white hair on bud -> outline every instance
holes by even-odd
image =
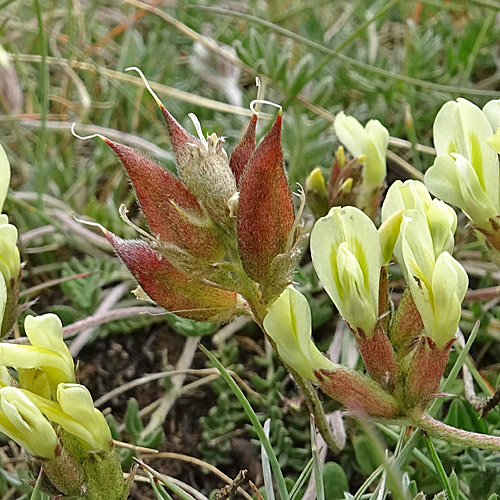
[[[255,84],[257,89],[257,93],[256,100],[259,101],[260,101],[261,97],[262,89],[261,81],[259,77],[257,75],[255,79]]]
[[[81,136],[77,134],[75,130],[76,124],[76,122],[73,122],[70,129],[73,136],[81,140],[88,140],[96,138],[99,138],[106,141],[106,137],[101,134],[97,133],[86,136]]]
[[[158,240],[148,233],[142,229],[140,228],[129,219],[127,215],[128,211],[127,207],[123,204],[121,204],[119,208],[119,214],[120,216],[124,222],[135,230],[140,234],[146,238],[157,243],[158,243]]]
[[[249,106],[252,112],[256,114],[258,114],[258,110],[256,110],[255,105],[258,104],[265,104],[273,106],[279,109],[280,113],[283,110],[282,106],[276,103],[263,99],[256,99],[252,101],[251,102]]]
[[[162,108],[165,106],[163,104],[157,95],[153,90],[141,69],[137,67],[133,66],[134,67],[129,67],[125,68],[125,71],[136,71],[143,82],[146,88],[150,94],[154,99],[158,105]]]
[[[96,227],[100,229],[103,233],[106,233],[106,229],[100,224],[96,222],[92,221],[88,221],[86,220],[80,219],[73,213],[72,212],[72,216],[75,221],[82,224],[87,226]]]

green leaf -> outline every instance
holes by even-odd
[[[342,500],[344,497],[344,492],[349,492],[349,484],[345,473],[342,467],[337,462],[327,462],[324,467],[323,474],[324,490],[328,493],[327,500]]]
[[[353,444],[356,460],[358,465],[365,474],[369,475],[377,468],[379,464],[375,460],[373,456],[371,442],[366,436],[361,435],[356,438]]]
[[[136,399],[130,397],[128,404],[124,417],[126,428],[130,435],[137,439],[140,435],[143,429],[143,426],[141,418],[139,415],[139,407]]]

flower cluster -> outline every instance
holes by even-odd
[[[91,500],[107,499],[120,500],[126,498],[126,487],[123,481],[121,467],[115,453],[110,430],[102,413],[95,409],[92,398],[86,387],[77,383],[73,359],[64,341],[61,321],[55,314],[48,314],[37,317],[29,316],[25,317],[25,330],[29,345],[0,342],[0,431],[19,444],[31,455],[30,462],[35,471],[43,469],[43,487],[51,493]],[[0,323],[4,334],[8,332],[16,318],[20,269],[19,251],[16,246],[17,228],[8,223],[7,215],[0,214]],[[10,178],[10,167],[4,151],[0,146],[0,212],[6,196]]]
[[[425,173],[425,183],[431,193],[447,202],[460,208],[472,222],[478,233],[484,236],[489,247],[496,250],[495,255],[500,251],[500,222],[499,165],[498,154],[500,150],[500,100],[489,101],[482,110],[467,100],[460,98],[455,101],[447,102],[441,109],[436,117],[433,128],[434,140],[437,156],[433,166]]]
[[[467,290],[468,280],[465,270],[452,256],[453,238],[457,223],[454,211],[442,201],[432,200],[425,186],[417,181],[398,182],[391,186],[382,207],[382,225],[378,230],[366,214],[354,207],[333,207],[327,216],[318,220],[311,233],[311,251],[314,267],[325,289],[355,336],[370,378],[331,363],[319,353],[310,339],[309,311],[307,301],[294,289],[288,288],[268,310],[264,325],[277,347],[278,353],[293,369],[318,382],[326,393],[350,407],[376,416],[397,417],[415,410],[422,411],[430,400],[436,396],[461,314],[461,303]],[[397,311],[391,312],[388,285],[387,267],[394,253],[408,286]]]
[[[0,431],[18,443],[31,455],[32,466],[37,469],[43,466],[45,487],[60,494],[91,500],[105,498],[120,500],[125,498],[125,485],[122,479],[121,467],[114,451],[110,430],[102,413],[94,408],[92,397],[86,387],[77,383],[73,359],[63,339],[61,322],[55,314],[46,314],[38,317],[26,316],[25,329],[30,345],[0,343]],[[15,378],[10,370],[15,370]]]
[[[0,323],[0,338],[6,335],[11,328],[17,316],[18,297],[21,271],[20,255],[17,246],[17,239],[18,235],[17,228],[13,225],[9,223],[8,216],[2,213],[3,207],[9,186],[10,178],[10,166],[6,153],[0,144],[0,318],[4,318]]]
[[[176,158],[178,178],[139,151],[101,137],[115,152],[127,171],[152,235],[141,232],[147,239],[126,241],[105,230],[105,234],[118,255],[137,280],[141,288],[137,296],[147,296],[159,305],[180,316],[203,321],[228,321],[238,315],[254,313],[258,317],[291,281],[300,252],[301,228],[296,221],[291,194],[284,171],[281,144],[282,115],[280,110],[274,123],[259,145],[255,144],[257,114],[253,115],[242,139],[229,159],[223,147],[223,139],[213,134],[205,138],[195,116],[191,115],[199,137],[192,136],[180,125],[151,90],[162,112]]]

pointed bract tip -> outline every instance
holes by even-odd
[[[125,71],[136,71],[146,87],[148,91],[153,98],[157,104],[162,110],[165,108],[163,104],[157,95],[153,90],[151,86],[145,76],[143,72],[137,67],[134,66],[132,67],[125,68]]]

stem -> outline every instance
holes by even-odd
[[[316,426],[329,448],[335,453],[339,453],[342,449],[332,432],[325,415],[323,407],[316,390],[313,386],[310,381],[300,375],[287,365],[285,365],[292,375],[306,401],[309,410],[314,416]]]
[[[496,436],[477,433],[455,428],[436,420],[429,415],[425,413],[420,416],[413,419],[412,424],[419,427],[430,435],[440,438],[453,443],[460,444],[466,447],[475,447],[483,449],[491,449],[500,450],[500,437]]]
[[[309,410],[314,416],[316,426],[327,445],[335,453],[339,453],[342,449],[335,437],[326,419],[323,407],[316,390],[309,380],[299,374],[288,365],[280,358],[287,369],[290,372],[304,397]],[[267,334],[263,325],[263,318],[257,315],[255,310],[253,310],[254,320],[269,341],[275,352],[279,357],[278,351],[274,342]]]

